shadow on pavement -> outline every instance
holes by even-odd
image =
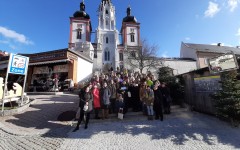
[[[145,120],[147,121],[122,122],[118,122],[97,124],[90,124],[87,130],[83,129],[84,125],[80,127],[79,131],[70,133],[68,138],[81,139],[89,139],[93,137],[98,134],[106,134],[127,135],[131,135],[133,139],[136,136],[140,136],[144,134],[150,137],[151,140],[167,139],[172,141],[176,145],[185,145],[189,141],[202,142],[208,145],[216,145],[216,143],[221,143],[225,145],[231,145],[236,148],[240,148],[240,143],[238,139],[240,138],[240,130],[237,128],[232,128],[227,124],[211,116],[204,115],[196,113],[188,114],[192,112],[185,112],[187,117],[182,117],[178,114],[175,113],[176,117],[169,117],[162,122],[158,120],[151,121]],[[169,116],[174,115],[173,113]],[[107,135],[103,136],[106,137]]]
[[[36,98],[37,102],[29,107],[25,112],[17,115],[14,115],[14,120],[11,116],[11,119],[6,119],[5,122],[10,123],[18,127],[20,127],[20,131],[22,129],[28,132],[32,132],[33,135],[38,130],[43,133],[42,136],[45,137],[55,137],[59,138],[66,137],[71,127],[67,122],[61,121],[58,120],[59,115],[63,114],[68,111],[75,112],[78,108],[78,102],[79,100],[77,95],[64,95],[60,96],[58,95],[50,96],[44,95],[46,96],[39,96],[39,98]],[[60,117],[61,120],[69,119],[69,117],[73,117],[73,113],[71,116],[67,116],[71,114],[68,114]],[[25,134],[28,135],[28,133]]]
[[[177,145],[184,145],[186,142],[191,141],[203,142],[209,145],[214,145],[218,142],[224,144],[233,146],[236,148],[240,148],[240,130],[237,128],[233,128],[221,121],[211,116],[201,114],[192,112],[174,112],[170,115],[162,122],[159,120],[150,121],[146,120],[108,122],[100,121],[100,123],[92,124],[90,119],[89,127],[86,131],[83,124],[77,132],[70,132],[75,128],[68,124],[60,123],[57,119],[61,113],[68,111],[73,111],[78,109],[78,95],[60,95],[49,97],[45,96],[37,103],[33,105],[26,112],[13,116],[18,119],[9,119],[5,121],[14,125],[26,128],[43,129],[48,129],[47,133],[40,135],[43,137],[58,138],[81,139],[90,139],[99,134],[107,134],[109,133],[119,135],[129,134],[133,137],[143,134],[149,136],[151,140],[166,139],[170,140]]]

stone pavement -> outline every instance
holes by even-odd
[[[86,130],[81,126],[79,131],[75,132],[70,132],[75,128],[71,126],[72,122],[61,122],[57,121],[58,115],[66,111],[78,109],[78,99],[77,95],[59,95],[55,96],[45,95],[40,96],[31,96],[31,98],[36,98],[36,103],[34,104],[21,114],[5,117],[0,117],[0,150],[29,149],[50,149],[73,150],[82,149],[111,150],[118,149],[122,150],[149,149],[153,150],[166,149],[174,150],[176,149],[193,150],[197,149],[212,150],[218,149],[223,150],[240,149],[240,128],[233,128],[226,123],[221,121],[214,117],[198,113],[175,107],[171,115],[165,115],[164,121],[156,120],[150,121],[144,116],[138,116],[133,119],[134,116],[127,116],[123,121],[115,119],[105,120],[90,120],[89,128]]]
[[[76,132],[70,132],[68,138],[65,139],[60,149],[65,150],[65,149],[74,150],[80,149],[85,150],[93,149],[96,150],[137,150],[141,149],[158,150],[160,149],[175,150],[223,150],[240,149],[240,129],[231,127],[226,123],[219,120],[211,116],[205,115],[195,112],[190,112],[185,109],[178,108],[170,115],[165,116],[165,120],[162,122],[159,120],[150,121],[146,119],[142,120],[113,122],[90,124],[87,130],[83,129],[84,125]]]
[[[50,149],[48,150],[57,149],[61,144],[65,137],[66,138],[67,134],[72,128],[69,122],[61,122],[57,121],[58,116],[63,112],[68,111],[72,111],[70,110],[76,111],[78,107],[78,102],[79,100],[77,95],[39,95],[33,96],[29,96],[36,99],[36,102],[32,105],[25,111],[22,113],[17,115],[11,116],[0,117],[0,150],[29,149],[29,150],[36,149]]]
[[[36,99],[36,103],[32,105],[25,111],[23,113],[12,116],[10,116],[0,117],[0,127],[6,131],[6,132],[17,135],[37,135],[37,134],[41,135],[52,131],[58,128],[62,128],[62,127],[66,126],[66,122],[61,122],[57,121],[57,117],[63,112],[70,110],[76,111],[78,107],[78,96],[76,95],[36,95],[30,97]]]

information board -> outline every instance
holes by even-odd
[[[29,58],[24,56],[12,54],[10,56],[8,69],[8,73],[15,74],[25,75],[27,73],[27,69],[29,61]]]

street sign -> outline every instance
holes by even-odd
[[[210,72],[212,73],[216,73],[228,71],[237,69],[239,68],[238,65],[236,57],[234,53],[228,53],[212,58],[208,59],[208,63]]]
[[[29,58],[24,56],[12,54],[10,54],[9,64],[8,69],[9,67],[8,72],[9,73],[14,74],[25,75],[27,73],[27,69],[29,61]]]
[[[2,101],[2,113],[4,110],[4,104],[5,94],[7,89],[8,75],[9,73],[12,74],[24,75],[25,77],[24,76],[24,81],[22,89],[21,99],[21,103],[20,105],[24,104],[23,103],[23,100],[24,92],[26,81],[28,68],[29,58],[24,56],[12,54],[10,54],[8,65],[8,67],[5,80]]]

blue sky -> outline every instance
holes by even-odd
[[[140,0],[111,0],[116,8],[117,27],[120,32],[122,19],[126,16],[126,9],[130,3],[132,9],[132,13],[141,24],[141,39],[147,39],[150,44],[157,44],[159,47],[159,56],[170,57],[179,57],[181,42],[201,44],[205,44],[224,43],[225,46],[235,46],[240,45],[240,0],[153,0],[146,1]],[[79,9],[79,5],[82,0],[8,0],[1,0],[0,11],[0,50],[15,53],[33,53],[59,49],[68,47],[69,33],[69,18],[75,11]],[[97,14],[97,9],[101,0],[85,0],[86,8],[86,12],[90,15],[94,31],[97,27],[98,23]]]

